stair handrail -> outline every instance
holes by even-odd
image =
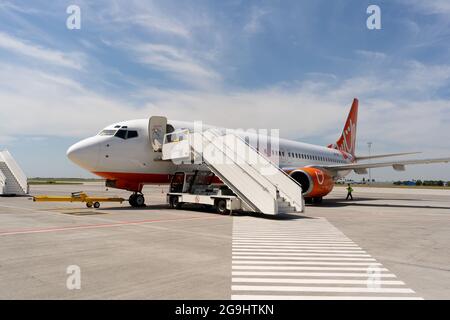
[[[251,202],[243,193],[238,190],[234,191],[239,194],[241,198],[248,206],[252,208],[256,211],[259,212],[264,212],[259,208]],[[213,163],[209,163],[206,161],[214,170],[216,174],[217,175],[222,179],[227,180],[215,167]],[[204,138],[216,148],[218,148],[212,141],[209,137],[205,136],[204,132],[197,132],[201,136]],[[262,189],[270,193],[268,189],[252,176],[250,174],[249,177],[253,179]],[[222,135],[218,134],[216,130],[207,130],[216,137],[220,137],[224,135]],[[245,172],[244,168],[238,163],[234,163],[244,172]],[[275,199],[274,201],[274,205],[275,213],[277,210],[277,203]],[[233,184],[228,181],[228,184]],[[226,153],[222,151],[223,152],[226,157]],[[230,149],[227,145],[226,148]],[[189,143],[192,143],[191,139]],[[202,161],[205,161],[204,157]],[[222,182],[226,183],[226,181]]]
[[[294,182],[299,186],[300,190],[302,193],[302,189],[301,184],[300,184],[290,176],[283,170],[272,162],[272,161],[261,152],[249,144],[237,134],[234,132],[230,132],[222,135],[224,136],[228,134],[232,135],[240,140],[264,159],[274,168],[280,172],[284,175],[290,180]],[[269,183],[275,187],[275,189],[280,191],[294,203],[295,204],[302,209],[303,205],[303,204],[296,201],[287,195],[282,189],[280,190],[280,186],[279,185],[272,182],[266,175],[262,174],[261,174]],[[247,164],[256,170],[260,171],[251,164],[251,163],[246,161],[246,159],[237,153],[236,153],[240,158],[244,160]]]
[[[265,186],[260,182],[252,176],[250,175],[251,178],[260,185],[263,190],[265,190],[269,191],[266,186]],[[268,178],[261,174],[264,178],[266,180],[274,187],[275,194],[273,195],[276,195],[276,192],[277,188],[274,183],[271,182]],[[244,168],[237,162],[236,163],[240,169],[245,172]],[[251,163],[247,162],[246,162],[249,166],[258,171]],[[229,146],[225,145],[226,148],[232,151],[237,151],[232,149]],[[210,140],[211,144],[213,142],[211,140],[207,138],[209,142]],[[220,137],[220,135],[216,135],[216,137]],[[238,156],[242,159],[242,158],[239,154]],[[232,135],[236,137],[236,135],[234,134]],[[224,136],[226,135],[221,135]],[[245,161],[245,158],[244,159]]]
[[[234,133],[232,134],[234,135],[256,152],[260,155],[266,160],[276,169],[287,177],[292,181],[296,183],[299,187],[301,192],[302,192],[302,187],[300,183],[294,179],[278,166],[273,163],[264,153],[258,150],[250,144],[248,143],[238,135]],[[296,205],[301,207],[304,205],[301,203]],[[276,185],[277,189],[280,189],[277,183]],[[281,191],[287,196],[285,191],[281,190]],[[290,200],[294,202],[294,203],[298,203],[292,199]]]

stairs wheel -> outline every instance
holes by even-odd
[[[93,203],[91,202],[87,202],[86,205],[86,207],[91,208],[93,205]]]
[[[170,208],[176,208],[178,204],[178,196],[171,196],[169,202]]]
[[[228,212],[226,204],[226,200],[222,199],[221,199],[217,201],[215,207],[216,205],[216,209],[219,214],[227,214]]]
[[[100,207],[100,203],[98,202],[94,202],[93,207],[94,205],[94,208],[98,209]]]

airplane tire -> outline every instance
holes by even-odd
[[[136,194],[132,194],[131,196],[130,194],[129,200],[129,204],[133,207],[137,207],[136,198]]]
[[[316,197],[312,199],[314,204],[320,204],[322,203],[322,199],[324,198],[321,197]]]
[[[137,207],[141,207],[145,206],[145,199],[143,195],[141,194],[136,194],[135,202]]]

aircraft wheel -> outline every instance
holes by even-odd
[[[136,198],[137,195],[136,194],[132,194],[131,196],[130,194],[129,200],[129,204],[133,207],[137,207]]]
[[[94,208],[98,209],[100,207],[100,203],[98,202],[94,202],[93,207],[94,205]]]
[[[145,206],[145,199],[143,195],[141,194],[136,194],[135,202],[137,207],[141,207]]]
[[[228,212],[226,205],[226,200],[221,199],[216,202],[216,209],[219,214],[227,214]]]
[[[92,202],[87,202],[86,205],[86,207],[91,208],[93,206]]]
[[[321,204],[322,202],[322,197],[316,197],[312,199],[314,204]]]

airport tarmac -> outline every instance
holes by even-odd
[[[223,216],[207,210],[200,211],[191,209],[171,210],[165,204],[166,186],[147,186],[144,191],[147,204],[145,208],[131,209],[126,201],[122,205],[103,203],[100,209],[87,208],[81,203],[35,203],[26,197],[0,197],[0,299],[257,299],[261,298],[280,299],[363,299],[367,298],[450,299],[450,190],[428,190],[354,187],[354,201],[345,201],[345,189],[339,186],[318,206],[307,206],[305,213],[281,217],[277,219],[248,215]],[[84,185],[32,185],[31,190],[32,195],[45,194],[63,195],[82,190],[89,194],[128,197],[129,193],[113,189],[107,190],[99,183],[88,183]],[[81,289],[68,290],[67,285],[67,267],[77,265],[81,272]]]

